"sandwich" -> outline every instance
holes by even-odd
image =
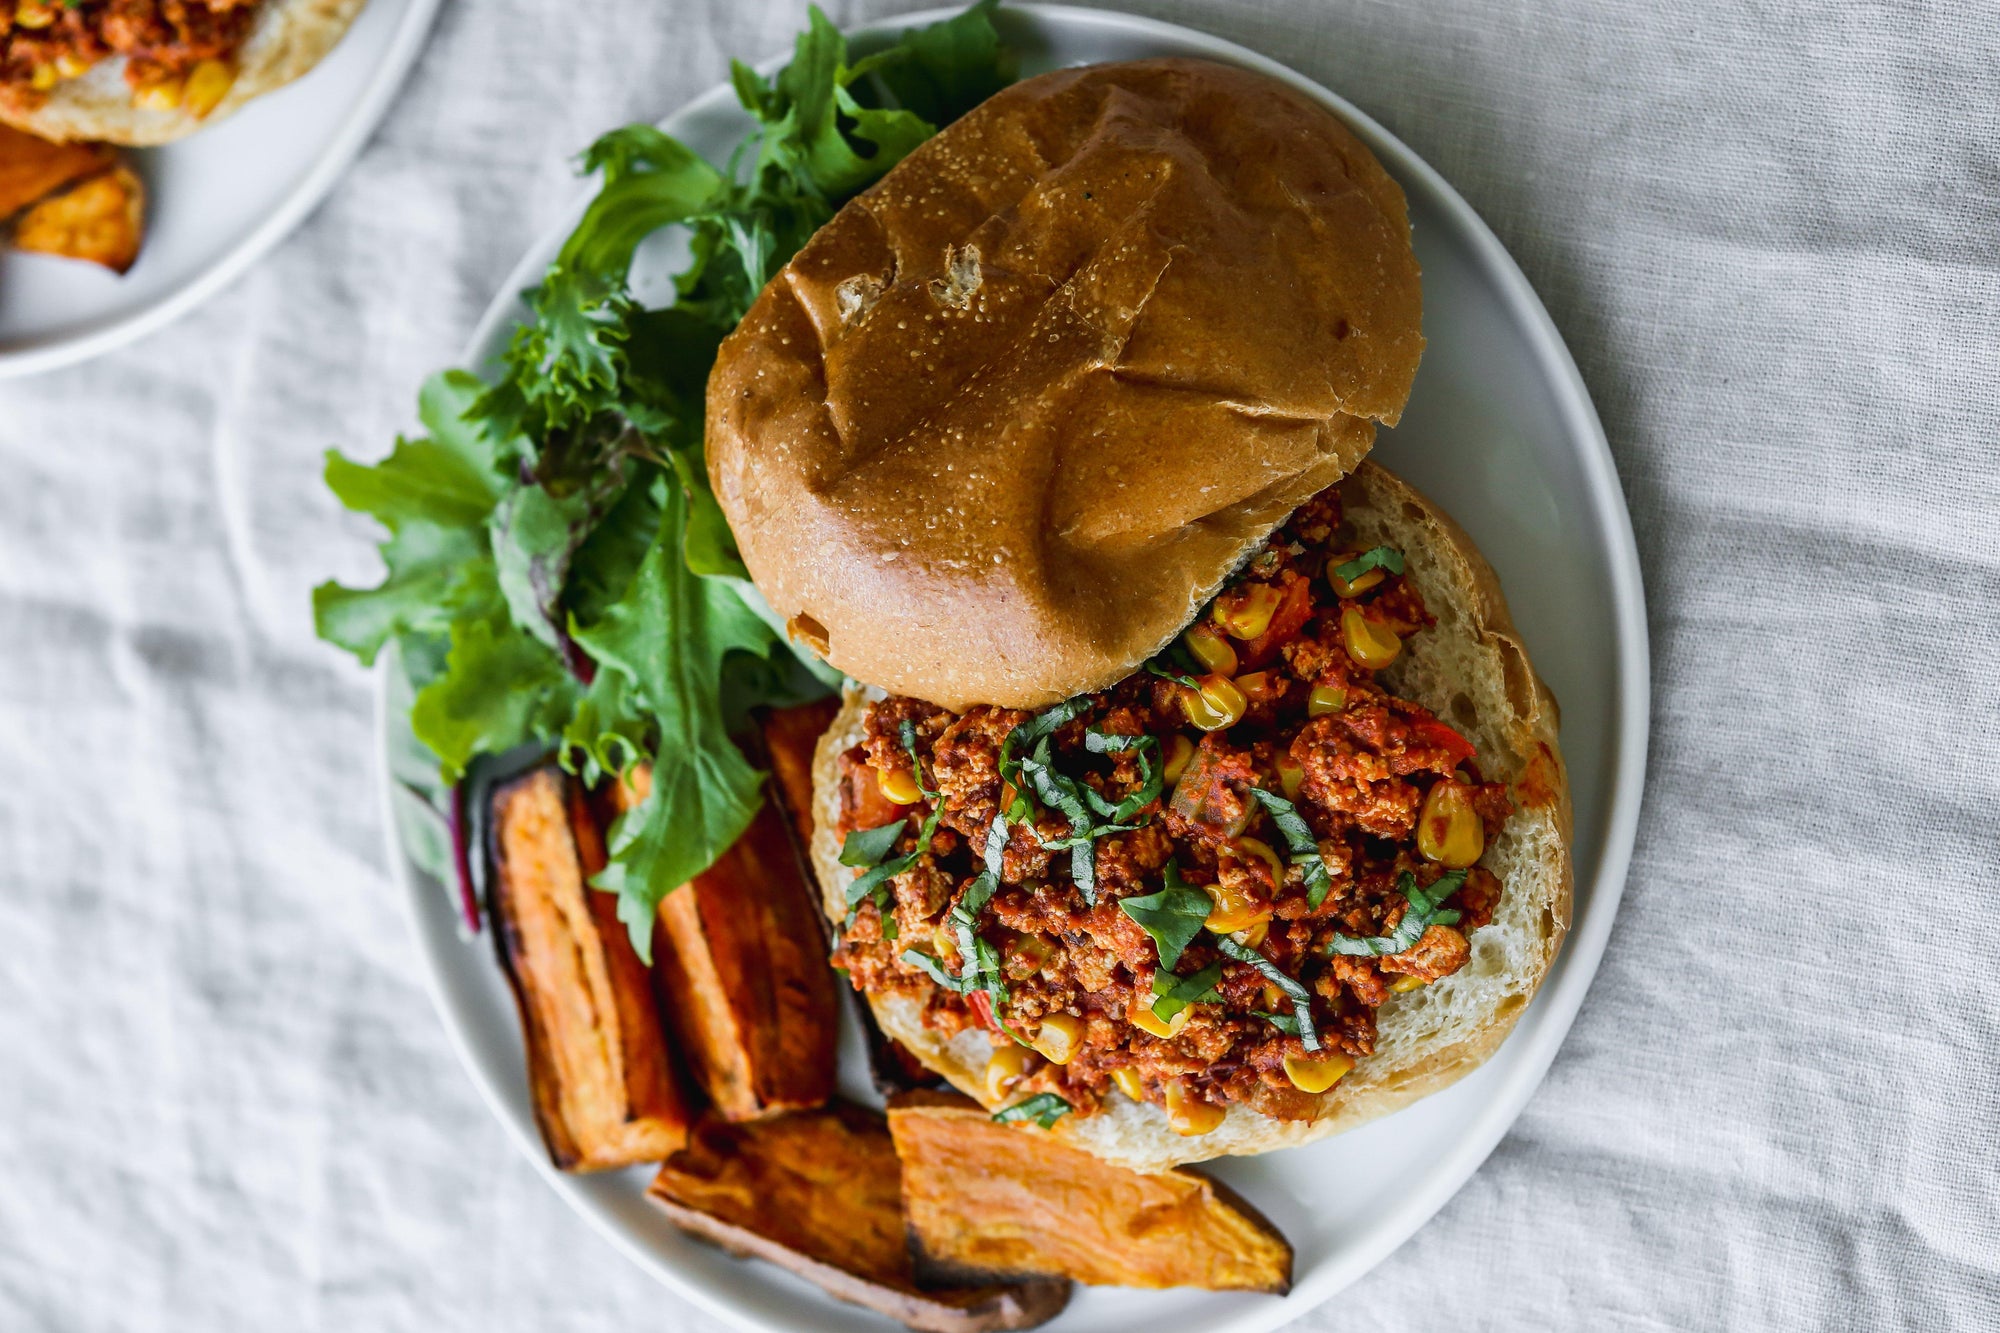
[[[1455,1081],[1497,1049],[1553,962],[1569,920],[1570,814],[1553,700],[1533,670],[1490,567],[1450,517],[1366,456],[1378,427],[1400,419],[1422,350],[1420,282],[1402,193],[1357,137],[1312,100],[1264,76],[1202,61],[1155,60],[1053,72],[1006,88],[917,148],[806,240],[722,343],[707,385],[707,476],[752,581],[790,637],[848,678],[843,707],[816,749],[812,857],[840,966],[883,1030],[927,1069],[998,1115],[1020,1106],[1075,1147],[1141,1170],[1301,1144],[1356,1125]]]
[[[22,0],[0,26],[0,122],[55,141],[90,140],[122,145],[154,145],[174,140],[233,113],[251,99],[301,77],[335,47],[362,7],[362,0],[106,0]]]

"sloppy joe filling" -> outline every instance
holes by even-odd
[[[124,76],[140,104],[170,107],[205,99],[204,87],[188,90],[187,79],[208,61],[200,82],[219,95],[233,73],[235,58],[254,21],[258,0],[0,0],[0,105],[27,113],[39,107],[57,82],[79,76],[106,58],[127,57]]]
[[[1490,923],[1502,886],[1478,861],[1513,809],[1505,784],[1485,782],[1466,737],[1423,707],[1388,691],[1377,676],[1433,620],[1393,549],[1353,550],[1333,489],[1298,510],[1172,648],[1115,686],[1039,714],[979,705],[959,715],[909,697],[889,697],[868,709],[864,742],[841,756],[841,833],[861,887],[833,957],[859,991],[920,998],[926,1024],[946,1035],[984,1026],[998,1039],[987,1090],[1002,1101],[1053,1093],[1079,1115],[1097,1111],[1112,1088],[1165,1106],[1176,1129],[1202,1133],[1232,1103],[1287,1120],[1312,1117],[1319,1094],[1375,1049],[1377,1009],[1395,993],[1434,982],[1468,963],[1470,933]]]

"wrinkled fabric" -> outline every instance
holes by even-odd
[[[1372,112],[1458,187],[1516,255],[1578,358],[1615,452],[1646,570],[1656,698],[1648,789],[1628,891],[1601,972],[1546,1083],[1483,1169],[1416,1239],[1299,1329],[1988,1329],[1999,1326],[2000,944],[1989,922],[2000,821],[2000,164],[2000,19],[1982,4],[1346,0],[1132,0],[1278,57]],[[728,55],[779,50],[804,14],[793,3],[448,4],[427,53],[371,144],[321,209],[250,274],[168,331],[86,366],[0,389],[0,1329],[31,1331],[718,1329],[606,1246],[536,1178],[480,1102],[431,1010],[381,847],[368,676],[310,635],[308,590],[319,579],[373,580],[369,525],[336,509],[317,478],[328,445],[375,456],[409,420],[422,373],[452,361],[512,263],[573,197],[569,158],[601,128],[661,114],[725,76]],[[897,6],[829,3],[844,24]]]

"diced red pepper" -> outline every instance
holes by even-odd
[[[1283,599],[1263,633],[1240,647],[1238,656],[1243,667],[1255,667],[1272,658],[1283,645],[1297,636],[1312,614],[1312,598],[1310,580],[1295,577],[1286,587]]]
[[[1455,762],[1474,760],[1477,751],[1471,742],[1451,726],[1435,718],[1425,719],[1413,719],[1410,723],[1412,734],[1424,744],[1445,750],[1453,755]]]
[[[985,990],[973,990],[968,992],[966,997],[968,1006],[982,1026],[993,1032],[999,1033],[1005,1031],[996,1019],[992,1009],[990,996]]]

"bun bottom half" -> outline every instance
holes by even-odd
[[[1302,1145],[1358,1126],[1448,1086],[1483,1063],[1503,1042],[1556,958],[1569,923],[1572,890],[1571,811],[1566,775],[1557,742],[1557,705],[1530,665],[1492,570],[1462,529],[1431,502],[1380,466],[1366,461],[1339,487],[1344,510],[1362,548],[1389,544],[1405,552],[1409,577],[1438,623],[1418,636],[1381,678],[1395,693],[1424,705],[1473,741],[1486,779],[1507,782],[1517,807],[1480,862],[1500,878],[1503,892],[1491,924],[1471,934],[1471,960],[1459,971],[1415,991],[1394,995],[1377,1012],[1377,1049],[1320,1099],[1315,1119],[1287,1121],[1232,1105],[1219,1128],[1192,1138],[1171,1131],[1164,1109],[1110,1092],[1099,1114],[1059,1120],[1054,1133],[1108,1161],[1149,1172],[1180,1164]],[[840,865],[838,756],[860,741],[868,697],[850,688],[844,707],[816,748],[812,856],[828,916],[837,924],[845,915],[844,886],[856,872]],[[979,1029],[948,1038],[923,1025],[921,1000],[894,995],[868,998],[881,1029],[959,1090],[995,1110],[980,1081],[994,1043]]]

